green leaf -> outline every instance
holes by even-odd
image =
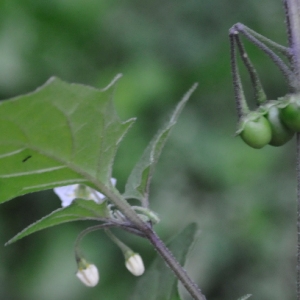
[[[0,204],[19,195],[55,187],[77,183],[84,183],[93,187],[92,182],[98,182],[111,188],[110,181],[114,157],[119,143],[132,123],[132,119],[122,123],[116,113],[112,101],[112,93],[77,84],[68,84],[56,78],[52,78],[43,86],[32,93],[8,100],[0,103]]]
[[[124,197],[128,199],[133,198],[142,201],[144,206],[148,206],[148,199],[150,183],[154,170],[156,164],[163,148],[172,128],[176,123],[179,116],[186,103],[196,88],[198,84],[194,84],[190,90],[186,93],[180,102],[179,102],[169,120],[158,132],[151,141],[147,148],[145,150],[142,156],[135,166],[130,175],[127,182],[125,189]]]
[[[75,199],[71,205],[54,211],[50,214],[44,217],[38,221],[32,224],[23,230],[5,244],[8,245],[15,242],[20,239],[33,233],[49,227],[52,227],[64,223],[73,221],[84,220],[105,220],[108,216],[107,202],[106,201],[100,204],[98,204],[91,200]]]
[[[150,267],[146,269],[146,273],[139,280],[133,294],[130,298],[130,300],[138,300],[142,299],[153,300],[180,300],[177,285],[178,280],[177,279],[169,268],[165,264],[159,256],[153,261]],[[197,226],[195,223],[191,223],[181,232],[167,244],[168,247],[181,265],[184,265],[188,252],[196,237],[197,233]]]

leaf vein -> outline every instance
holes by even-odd
[[[66,119],[67,123],[71,136],[71,158],[72,160],[75,154],[75,137],[74,135],[75,133],[72,127],[72,123],[69,117],[60,107],[53,103],[51,104],[64,115]]]
[[[27,148],[22,148],[11,152],[0,155],[0,159],[15,155],[16,154],[17,154],[25,150]]]
[[[57,166],[53,167],[44,169],[40,169],[26,172],[14,173],[12,174],[0,175],[0,178],[7,178],[23,176],[29,175],[40,174],[48,172],[50,172],[64,168],[67,168],[64,166]]]
[[[84,179],[76,178],[77,179],[73,179],[61,181],[52,182],[44,184],[37,185],[33,186],[30,186],[22,188],[22,190],[26,190],[35,189],[44,188],[56,186],[62,186],[67,185],[71,183],[72,185],[75,182],[85,182],[88,180]]]

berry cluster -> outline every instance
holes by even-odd
[[[236,134],[241,136],[245,143],[254,148],[259,149],[268,144],[274,146],[279,146],[283,145],[291,139],[295,132],[300,132],[300,94],[296,92],[297,88],[295,85],[295,76],[290,68],[271,48],[276,50],[287,57],[291,63],[292,57],[291,52],[289,48],[282,46],[270,40],[248,28],[242,24],[238,23],[231,28],[229,32],[231,51],[231,64],[233,81],[238,117],[238,128]],[[239,32],[266,53],[280,69],[287,81],[291,92],[285,96],[274,100],[268,100],[261,84],[257,73],[239,37]],[[236,49],[238,49],[241,58],[249,74],[254,91],[255,98],[258,108],[254,111],[250,111],[245,98],[237,64]]]
[[[249,113],[241,118],[237,132],[241,137],[245,143],[254,148],[261,148],[268,144],[274,146],[279,146],[283,145],[293,137],[294,133],[300,131],[300,94],[291,94],[277,100],[271,100],[266,102],[266,104],[259,106],[258,110]]]

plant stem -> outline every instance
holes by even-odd
[[[297,133],[297,181],[297,299],[299,300],[300,298],[300,133]]]
[[[282,59],[267,46],[250,33],[243,24],[239,23],[238,23],[233,26],[233,27],[236,31],[240,33],[252,43],[255,45],[271,58],[271,59],[277,66],[283,74],[284,76],[287,80],[288,84],[294,87],[294,78],[292,72]]]
[[[93,226],[86,229],[79,234],[75,242],[74,248],[75,256],[77,263],[80,261],[83,256],[81,253],[80,248],[80,243],[83,237],[89,233],[94,231],[103,229],[108,227],[112,227],[117,226],[109,223],[108,223],[103,223],[105,224],[97,225]]]
[[[230,45],[231,65],[231,69],[233,81],[234,92],[237,111],[239,122],[242,118],[242,117],[247,115],[250,111],[247,104],[244,93],[242,85],[238,67],[237,63],[235,43],[235,38],[234,36],[239,33],[232,28],[231,28],[229,32]]]
[[[203,295],[201,291],[188,275],[181,265],[178,262],[170,251],[163,242],[152,229],[149,224],[143,222],[125,199],[117,191],[113,191],[101,183],[96,181],[86,173],[86,177],[113,202],[120,210],[135,226],[138,230],[142,232],[149,240],[168,265],[172,270],[177,278],[179,279],[190,294],[195,300],[206,300],[205,296]]]
[[[114,235],[112,233],[110,230],[106,229],[105,231],[108,236],[120,249],[124,254],[127,252],[133,252],[130,248]]]
[[[291,57],[291,55],[290,48],[283,46],[279,44],[260,34],[249,28],[243,24],[241,24],[245,31],[250,35],[263,43],[267,46],[279,52],[289,58]],[[239,22],[238,24],[240,24]]]
[[[193,298],[193,299],[198,300],[206,300],[206,298],[196,284],[191,279],[183,268],[178,262],[170,251],[163,242],[152,229],[148,231],[147,236],[149,240],[170,268],[171,268],[175,275],[181,282]]]
[[[262,104],[267,101],[267,98],[259,78],[258,74],[249,57],[238,35],[235,35],[235,39],[241,58],[249,73],[253,88],[254,88],[255,99],[257,104],[258,105]]]
[[[295,91],[300,93],[300,37],[299,33],[300,27],[300,0],[283,0],[283,2],[286,14],[286,21],[288,37],[289,45],[292,53],[292,57],[291,61],[292,65],[292,69],[295,77]],[[297,300],[300,300],[300,134],[298,131],[297,136],[297,161],[296,165],[297,179]]]
[[[295,88],[298,93],[300,90],[300,34],[299,36],[300,28],[300,0],[284,0],[284,5],[286,12],[286,20],[288,36],[289,45],[291,49],[292,55],[292,68],[296,78]]]

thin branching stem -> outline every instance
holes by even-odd
[[[297,299],[299,300],[300,298],[300,133],[297,133],[297,170],[296,168],[297,174]]]
[[[236,31],[240,33],[252,43],[262,50],[266,55],[270,57],[271,60],[275,63],[286,79],[290,87],[294,88],[295,89],[296,84],[294,80],[294,77],[292,72],[282,59],[267,46],[250,33],[247,29],[246,31],[244,24],[238,23],[233,26],[233,27]]]
[[[299,32],[300,28],[300,0],[284,0],[284,6],[286,10],[286,22],[289,27],[287,29],[289,37],[288,39],[289,41],[292,54],[292,68],[294,72],[296,79],[296,84],[295,88],[298,93],[300,90],[300,36]]]
[[[266,102],[267,98],[259,78],[258,74],[249,57],[239,37],[239,35],[235,35],[235,40],[239,50],[241,58],[249,73],[253,88],[254,88],[255,98],[256,101],[258,105],[262,104],[262,103]]]
[[[132,252],[132,250],[125,244],[113,234],[112,233],[109,229],[105,229],[105,232],[110,239],[120,248],[123,253],[130,251]]]
[[[179,263],[170,251],[153,230],[152,230],[147,233],[147,236],[149,240],[174,273],[193,298],[193,299],[198,300],[206,300],[206,298],[202,293],[198,286],[193,282]]]
[[[251,29],[243,24],[238,23],[238,24],[243,26],[244,30],[248,32],[251,35],[269,47],[275,50],[284,55],[288,58],[291,58],[292,55],[291,50],[290,48],[284,46],[279,44],[264,36]]]
[[[83,238],[84,237],[89,233],[106,228],[114,227],[118,225],[116,225],[111,223],[103,223],[105,224],[100,224],[90,227],[89,227],[84,230],[77,236],[74,247],[75,257],[76,261],[79,262],[83,256],[81,253],[80,246],[80,244]]]
[[[238,119],[241,120],[241,118],[249,113],[249,109],[247,104],[246,101],[242,85],[238,67],[237,62],[236,54],[235,41],[235,35],[239,33],[233,29],[230,29],[229,34],[230,44],[231,66],[232,75],[234,92]]]
[[[80,244],[83,238],[88,234],[95,231],[100,230],[116,227],[118,227],[138,236],[145,238],[146,236],[132,225],[133,224],[127,223],[117,223],[107,222],[109,223],[104,223],[95,225],[87,228],[80,233],[77,237],[74,247],[76,261],[79,262],[82,256],[80,249]]]
[[[287,0],[283,0],[283,4],[285,13],[286,21],[286,28],[287,32],[288,40],[289,47],[291,47],[292,42],[291,35],[291,25],[289,16],[288,7],[288,2]]]
[[[292,54],[291,50],[292,46],[292,37],[291,28],[291,24],[288,11],[288,2],[287,0],[283,0],[283,4],[285,13],[286,21],[286,30],[288,39],[288,43],[290,51],[291,56],[290,58],[290,62],[293,68],[292,59]]]
[[[284,7],[286,15],[286,21],[288,37],[289,45],[291,49],[292,53],[292,68],[295,78],[295,92],[300,92],[300,36],[299,32],[300,28],[300,0],[283,0]],[[297,300],[300,300],[300,134],[298,131],[297,136],[297,160],[296,164],[297,180],[297,269],[296,273],[297,281]]]

